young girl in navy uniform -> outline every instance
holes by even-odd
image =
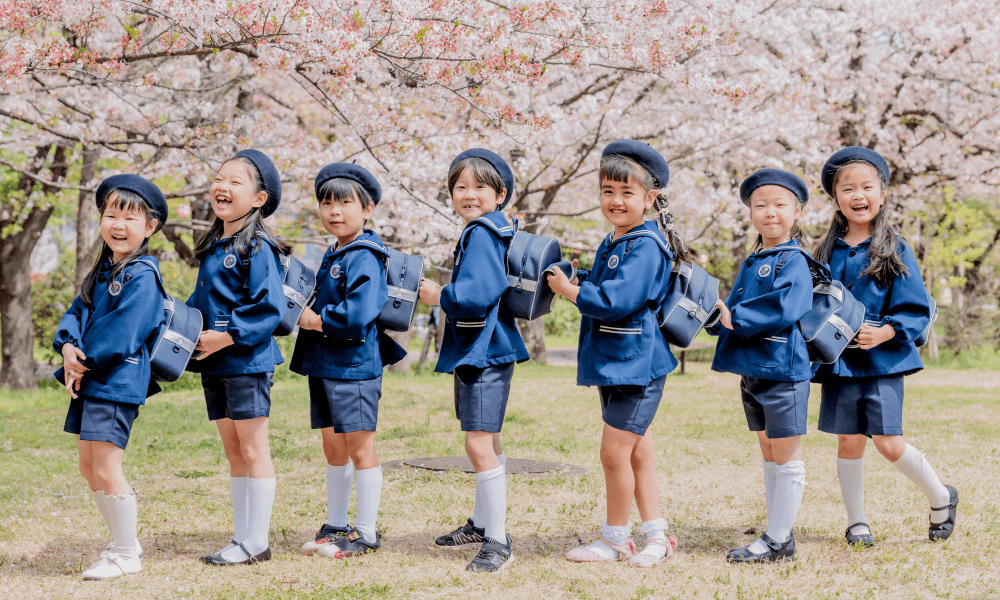
[[[101,214],[100,232],[104,243],[97,261],[82,283],[81,291],[61,320],[52,345],[63,356],[64,366],[55,374],[72,398],[63,430],[77,435],[80,471],[89,484],[94,501],[110,529],[112,540],[98,562],[83,572],[83,579],[105,579],[140,572],[142,550],[137,537],[137,498],[124,476],[121,464],[132,426],[145,399],[160,389],[151,379],[149,350],[163,319],[163,298],[158,281],[158,262],[148,254],[148,238],[166,222],[167,206],[163,195],[155,185],[139,176],[122,174],[106,178],[97,189],[96,201]]]
[[[373,552],[382,545],[376,526],[383,476],[374,441],[381,388],[383,361],[380,345],[393,351],[392,363],[402,358],[406,352],[378,330],[376,320],[388,299],[385,268],[387,249],[375,231],[363,228],[381,198],[380,184],[368,171],[354,164],[338,163],[325,166],[314,180],[321,224],[338,241],[326,252],[318,272],[315,304],[304,309],[299,321],[299,332],[290,366],[292,371],[308,376],[312,428],[321,430],[323,450],[327,460],[327,519],[313,539],[301,547],[303,554],[345,558]],[[352,484],[356,480],[357,511],[355,527],[348,526],[348,505]]]
[[[452,161],[448,176],[448,186],[454,209],[466,223],[454,253],[455,260],[450,284],[443,287],[425,279],[420,285],[420,299],[428,305],[439,305],[447,317],[444,336],[436,372],[454,373],[454,391],[457,416],[466,435],[465,447],[476,473],[476,498],[473,516],[463,525],[434,541],[439,546],[451,547],[481,543],[479,552],[466,568],[471,571],[494,572],[513,562],[510,536],[505,532],[506,488],[505,462],[500,437],[515,363],[530,358],[512,316],[499,310],[499,300],[508,286],[505,259],[507,246],[513,235],[513,228],[501,211],[511,198],[514,182],[511,168],[502,158],[489,150],[474,148],[461,153]]]
[[[759,234],[752,253],[742,264],[728,299],[719,303],[722,312],[720,324],[711,329],[719,335],[712,370],[741,374],[741,396],[749,429],[756,432],[762,453],[767,511],[767,528],[762,536],[749,545],[729,551],[726,559],[731,562],[770,562],[795,556],[795,540],[791,530],[804,493],[805,471],[800,449],[800,437],[806,433],[806,419],[810,380],[812,372],[805,341],[796,323],[811,309],[813,284],[808,264],[798,243],[796,220],[808,198],[808,190],[803,181],[793,174],[775,169],[761,169],[745,179],[740,186],[740,198],[749,208],[752,224]]]
[[[949,538],[954,528],[958,495],[954,487],[942,484],[922,453],[902,439],[903,377],[923,368],[913,340],[929,325],[930,303],[914,253],[904,239],[890,226],[886,205],[886,188],[890,175],[888,164],[876,151],[859,147],[847,147],[831,155],[822,169],[822,185],[835,202],[835,214],[827,235],[816,251],[817,260],[828,263],[833,277],[840,280],[866,308],[865,321],[853,347],[849,347],[835,364],[821,366],[815,379],[823,384],[819,430],[838,435],[838,475],[848,515],[847,543],[871,546],[875,544],[864,510],[864,480],[863,457],[868,435],[878,451],[923,491],[931,506],[928,536],[933,541]]]
[[[283,276],[278,253],[288,254],[289,247],[274,236],[262,221],[275,211],[281,199],[281,184],[277,169],[264,153],[251,149],[241,151],[222,164],[209,188],[210,201],[216,220],[194,250],[201,261],[195,290],[186,303],[201,311],[208,329],[202,332],[189,370],[201,373],[209,418],[217,425],[230,468],[230,482],[235,530],[231,542],[214,554],[201,557],[203,562],[213,565],[246,564],[270,559],[268,534],[275,489],[275,477],[268,439],[268,422],[272,377],[275,365],[284,360],[271,334],[280,321],[283,302]]]
[[[628,560],[631,566],[652,567],[671,555],[673,542],[666,537],[667,524],[661,513],[654,444],[650,427],[662,395],[666,375],[678,365],[657,325],[656,311],[666,294],[673,259],[690,260],[690,252],[671,229],[669,243],[659,231],[655,221],[645,221],[644,213],[651,208],[668,182],[669,170],[665,159],[647,144],[629,139],[610,143],[602,152],[599,172],[601,212],[614,229],[599,245],[592,270],[578,272],[578,280],[570,281],[561,270],[547,277],[551,290],[576,304],[582,316],[579,343],[577,385],[598,386],[604,424],[600,454],[606,481],[607,507],[599,541],[569,550],[565,558],[575,562]],[[631,536],[630,514],[633,497],[638,508],[647,545],[638,554]]]

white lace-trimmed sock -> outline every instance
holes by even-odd
[[[932,507],[946,507],[950,500],[950,495],[948,491],[941,483],[934,470],[921,452],[912,446],[907,444],[901,457],[893,464],[923,491]],[[947,519],[949,510],[931,511],[931,522],[940,523]]]
[[[494,469],[476,473],[478,502],[483,505],[483,510],[485,522],[485,538],[506,544],[505,517],[507,500],[506,495],[506,482],[505,467],[501,465]]]
[[[665,519],[661,518],[641,523],[640,527],[640,531],[646,536],[647,544],[639,554],[650,555],[660,559],[666,556],[668,549],[666,545],[668,543],[666,534],[667,524]],[[663,541],[663,545],[656,543],[648,543],[654,540]]]
[[[101,490],[91,490],[91,496],[95,503],[98,509],[100,514],[110,529],[110,517],[108,513],[105,491]]]
[[[769,511],[770,516],[766,533],[770,538],[779,543],[787,541],[802,501],[806,481],[804,464],[800,459],[775,466],[775,484],[773,506]]]
[[[351,489],[354,479],[353,463],[349,461],[344,465],[327,465],[326,476],[327,498],[327,508],[328,514],[326,523],[331,526],[343,528],[347,526],[348,511]]]
[[[866,523],[867,519],[864,509],[864,459],[846,459],[837,457],[837,468],[838,478],[847,513],[848,524]],[[864,533],[870,533],[870,529],[860,526],[851,527],[850,533],[855,536]]]
[[[105,500],[109,526],[111,530],[112,540],[111,550],[121,556],[129,558],[138,558],[139,550],[137,535],[137,500],[133,492],[122,496],[111,496],[105,495]]]
[[[376,540],[376,524],[380,500],[380,496],[383,484],[383,473],[381,465],[372,468],[355,470],[355,475],[357,486],[357,502],[356,527],[363,536],[366,542],[373,544]]]
[[[604,542],[604,539],[619,545],[625,545],[628,539],[630,527],[628,525],[622,526],[614,526],[608,525],[605,520],[601,525],[600,530],[602,538],[586,546],[590,550],[607,560],[614,560],[618,558],[619,552]]]

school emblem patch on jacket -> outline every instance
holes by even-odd
[[[113,296],[119,295],[123,287],[121,282],[117,280],[113,280],[109,285],[108,290],[109,294]]]
[[[334,279],[339,278],[341,271],[341,265],[338,263],[332,266],[330,272],[330,277]]]
[[[231,254],[227,254],[224,259],[223,262],[224,267],[228,268],[232,268],[236,265],[237,259],[235,255]]]
[[[616,255],[612,255],[608,260],[608,268],[613,269],[617,267],[619,263],[619,257]]]
[[[764,264],[759,267],[758,272],[758,276],[762,278],[769,276],[771,272],[771,266],[768,264]]]

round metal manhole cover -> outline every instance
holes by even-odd
[[[526,474],[531,475],[554,474],[581,474],[586,472],[585,468],[569,464],[550,461],[509,458],[506,461],[506,473],[511,474]],[[475,472],[468,457],[421,457],[419,458],[411,458],[384,464],[383,466],[389,468],[401,466],[405,466],[441,472],[452,470],[459,470],[469,473]]]

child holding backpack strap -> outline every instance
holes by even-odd
[[[322,227],[338,240],[325,254],[317,275],[316,299],[312,308],[306,307],[298,321],[300,329],[290,366],[291,371],[308,376],[312,428],[321,430],[323,450],[327,460],[327,519],[313,539],[302,546],[301,553],[346,559],[380,549],[382,537],[375,531],[383,480],[374,440],[381,391],[383,359],[379,346],[392,350],[390,364],[404,357],[405,351],[376,328],[376,320],[388,299],[385,262],[388,252],[376,232],[363,228],[381,198],[381,189],[376,179],[365,168],[349,163],[333,163],[322,168],[314,180]],[[357,519],[354,528],[346,523],[352,482],[357,481]]]
[[[500,438],[515,363],[530,358],[511,314],[499,310],[500,299],[508,287],[505,255],[514,229],[501,211],[511,198],[515,181],[510,167],[500,156],[486,149],[474,148],[460,153],[451,163],[448,176],[448,188],[455,212],[467,223],[455,248],[451,282],[443,288],[427,279],[421,283],[419,294],[421,302],[434,306],[439,304],[446,315],[445,332],[436,372],[453,373],[456,412],[466,436],[465,447],[476,473],[476,497],[473,515],[465,524],[435,540],[437,546],[452,547],[481,543],[481,548],[466,570],[481,572],[496,572],[513,562],[511,538],[505,531],[506,495],[505,461]]]
[[[646,143],[630,140],[612,142],[603,150],[599,170],[601,215],[615,228],[598,247],[593,270],[580,272],[572,283],[560,269],[547,277],[551,290],[575,303],[581,314],[577,385],[598,386],[604,423],[600,455],[606,481],[607,507],[599,541],[567,551],[566,559],[577,562],[628,560],[631,566],[652,567],[671,555],[675,541],[666,536],[667,523],[661,514],[653,439],[649,429],[661,399],[666,375],[678,365],[659,329],[656,312],[667,292],[673,259],[690,261],[691,253],[672,229],[668,230],[669,243],[658,230],[655,221],[646,221],[644,215],[658,199],[665,209],[666,199],[661,192],[669,179],[669,168],[663,157]],[[639,554],[631,537],[630,514],[633,497],[637,504],[647,545]],[[673,224],[668,211],[666,221]]]
[[[745,178],[740,187],[740,198],[749,209],[751,222],[759,234],[751,254],[742,264],[728,299],[720,305],[722,321],[710,330],[720,335],[711,369],[741,375],[741,396],[749,429],[756,432],[762,454],[767,508],[767,527],[764,534],[749,545],[731,550],[726,561],[738,563],[770,562],[794,558],[796,551],[792,528],[804,493],[805,471],[801,458],[800,437],[805,434],[811,367],[805,340],[796,323],[812,306],[813,280],[807,261],[795,238],[799,235],[796,220],[808,198],[807,186],[798,176],[778,169],[762,169]]]
[[[902,439],[903,377],[923,368],[914,341],[929,324],[931,305],[912,248],[889,224],[885,190],[891,174],[884,158],[871,149],[851,146],[838,151],[829,158],[822,169],[822,185],[835,203],[834,217],[827,235],[816,250],[817,260],[828,263],[833,277],[841,280],[866,307],[865,324],[856,338],[857,348],[848,347],[836,363],[820,367],[815,379],[823,384],[819,429],[838,436],[837,469],[849,521],[845,536],[848,543],[873,546],[875,542],[865,516],[863,456],[869,435],[878,451],[923,491],[931,505],[928,534],[930,541],[946,540],[954,530],[958,495],[954,487],[942,484],[923,454]]]
[[[150,348],[163,320],[163,299],[159,288],[156,258],[147,255],[149,237],[163,226],[167,217],[167,204],[161,191],[151,182],[135,175],[121,174],[106,178],[97,189],[96,200],[101,216],[100,230],[103,244],[97,260],[82,283],[81,291],[61,320],[52,347],[63,356],[65,366],[54,374],[72,398],[63,430],[76,435],[80,470],[88,483],[95,503],[111,530],[112,541],[101,554],[101,559],[82,573],[84,579],[107,579],[141,571],[142,548],[137,538],[137,498],[124,476],[121,464],[132,426],[145,399],[160,390],[150,373]]]
[[[275,476],[268,439],[268,421],[273,370],[284,360],[272,335],[281,318],[284,303],[279,253],[287,254],[291,248],[273,235],[262,220],[274,212],[281,200],[281,184],[277,169],[263,152],[251,149],[241,151],[223,163],[210,186],[209,197],[216,219],[194,250],[201,262],[195,290],[186,303],[200,310],[209,329],[202,332],[195,350],[202,353],[189,363],[188,370],[201,373],[209,419],[217,425],[230,468],[230,484],[234,517],[234,534],[230,543],[214,554],[200,557],[203,562],[217,566],[254,563],[270,559],[269,526],[275,491]]]

